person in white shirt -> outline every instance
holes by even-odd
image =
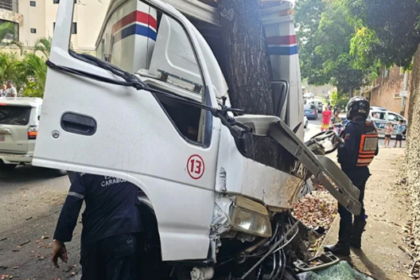
[[[14,86],[12,81],[8,81],[7,86],[8,88],[6,92],[7,92],[6,97],[17,97],[17,91],[15,87]]]
[[[4,84],[3,83],[2,88],[0,91],[0,97],[6,97],[7,93],[7,91],[6,84]]]

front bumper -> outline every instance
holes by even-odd
[[[6,164],[31,164],[32,162],[33,157],[33,153],[23,154],[12,154],[0,153],[0,165],[1,163]]]

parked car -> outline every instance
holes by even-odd
[[[11,171],[18,165],[24,165],[31,164],[34,151],[42,105],[43,100],[39,98],[21,98],[0,98],[0,171]],[[58,173],[65,176],[66,172],[59,170]]]
[[[392,136],[396,136],[397,126],[398,125],[400,120],[404,120],[403,121],[407,126],[407,121],[405,118],[398,114],[394,112],[388,111],[384,108],[380,108],[378,109],[371,110],[369,114],[369,118],[374,122],[380,137],[384,137],[385,133],[385,128],[388,122],[391,122],[393,126],[393,131]]]
[[[315,105],[317,109],[318,113],[322,113],[324,105],[322,101],[317,99],[311,99],[309,100],[308,100],[306,104],[313,105]]]
[[[317,109],[318,107],[318,113],[322,113],[324,105],[323,102],[319,101],[318,104]]]
[[[389,111],[385,108],[376,106],[371,106],[370,109],[372,111]]]
[[[306,99],[310,99],[314,98],[314,93],[306,93],[302,96]]]
[[[304,128],[306,129],[308,125],[308,119],[305,114],[304,119]]]
[[[318,119],[318,114],[317,109],[315,105],[307,104],[305,105],[304,106],[304,115],[309,119],[314,120]]]

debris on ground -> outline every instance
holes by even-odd
[[[414,261],[413,265],[412,265],[410,273],[410,277],[414,279],[419,279],[420,277],[420,264],[419,262],[420,260],[415,260],[417,261]]]
[[[346,261],[342,261],[337,264],[324,269],[297,274],[300,280],[325,280],[346,279],[369,280],[374,280],[369,276],[358,271],[347,262]]]
[[[27,240],[21,243],[20,244],[19,246],[23,246],[31,242],[29,241],[31,240]]]
[[[295,218],[302,222],[305,226],[311,229],[318,234],[317,238],[314,240],[310,240],[311,246],[310,251],[315,253],[322,242],[324,235],[329,229],[337,214],[337,201],[323,186],[316,184],[314,186],[314,191],[302,197],[294,207],[292,214]]]
[[[304,225],[312,229],[317,229],[322,231],[321,228],[325,231],[329,229],[332,222],[337,214],[337,203],[336,199],[331,196],[329,192],[320,185],[316,185],[315,190],[300,199],[298,203],[294,206],[293,213],[294,217],[301,221]]]

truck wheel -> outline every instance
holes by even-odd
[[[58,176],[65,176],[67,175],[67,171],[66,170],[56,169],[55,168],[54,173]]]
[[[45,169],[49,171],[47,172],[51,172],[50,174],[54,175],[55,176],[59,177],[67,175],[67,171],[65,170],[57,169],[47,168]]]
[[[14,164],[1,164],[0,167],[0,171],[4,171],[3,172],[7,171],[11,171],[18,165]]]

